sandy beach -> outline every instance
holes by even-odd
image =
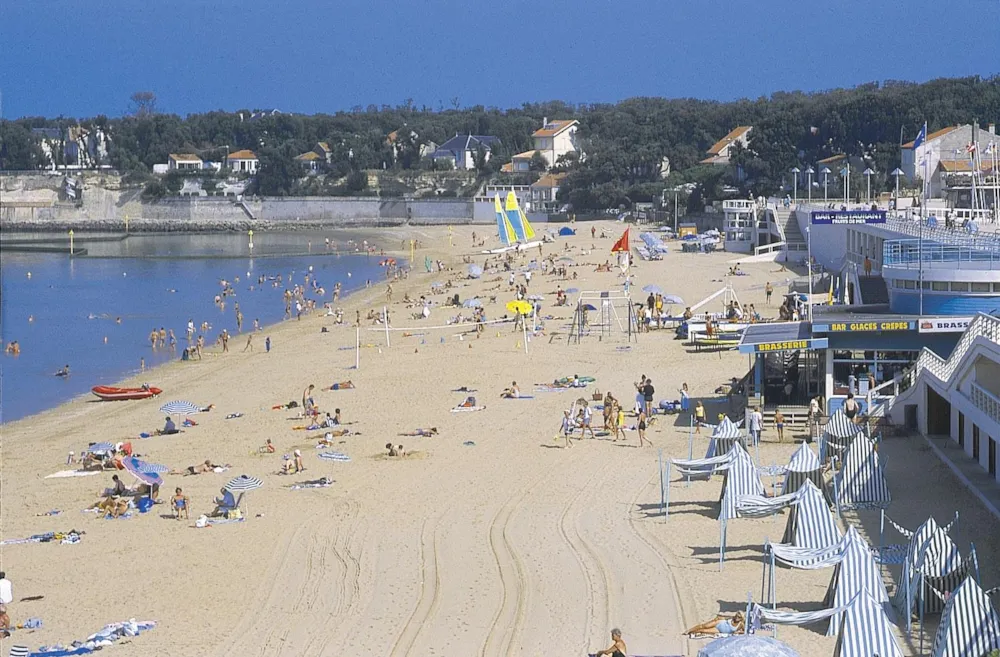
[[[453,287],[430,296],[441,304],[448,294],[479,296],[492,320],[513,297],[503,274],[468,280],[463,255],[483,264],[470,236],[489,227],[455,228],[451,247],[447,228],[387,230],[387,245],[415,237],[425,245],[415,255],[443,259],[450,272],[415,273],[393,285],[392,324],[415,334],[393,333],[388,347],[383,333],[363,320],[359,369],[355,365],[355,310],[383,307],[385,283],[346,298],[344,326],[319,312],[269,328],[256,338],[254,353],[240,353],[244,340],[234,336],[229,353],[208,352],[203,361],[174,362],[124,383],[149,383],[165,390],[156,400],[110,403],[81,399],[1,428],[3,539],[74,529],[85,532],[80,543],[4,545],[1,564],[15,588],[10,620],[43,619],[44,627],[3,640],[2,655],[13,641],[33,647],[83,638],[112,621],[157,620],[157,629],[107,649],[114,657],[173,655],[185,657],[403,655],[583,655],[608,647],[610,628],[621,627],[631,655],[694,655],[703,643],[680,636],[689,625],[745,607],[748,591],[759,599],[764,539],[780,540],[786,517],[731,522],[725,570],[718,572],[718,525],[710,503],[717,502],[722,480],[673,485],[670,519],[661,517],[657,457],[687,457],[688,416],[660,415],[647,433],[655,447],[638,448],[634,430],[625,441],[580,439],[568,450],[556,439],[562,412],[578,397],[609,391],[630,407],[640,375],[652,377],[658,399],[677,399],[684,381],[712,418],[725,407],[715,388],[747,372],[747,358],[733,351],[696,353],[668,329],[641,334],[627,351],[625,335],[566,344],[572,308],[552,306],[557,285],[588,290],[622,289],[618,273],[596,272],[623,227],[607,221],[594,225],[609,236],[592,240],[588,224],[575,235],[544,246],[544,252],[572,257],[576,281],[535,273],[528,293],[545,295],[543,313],[556,316],[524,349],[522,334],[508,325],[490,326],[478,340],[471,325],[421,333],[421,323],[442,324],[458,310],[435,307],[429,320],[414,320],[401,298],[432,294],[431,282],[451,280]],[[954,537],[964,554],[974,539],[985,588],[1000,581],[1000,535],[993,520],[917,437],[886,440],[882,448],[894,501],[888,515],[913,529],[932,512],[941,522],[962,511]],[[104,520],[83,511],[111,481],[111,471],[94,476],[46,479],[91,442],[130,440],[143,459],[179,470],[203,461],[232,464],[228,472],[191,476],[165,475],[160,497],[166,501],[178,485],[191,500],[191,520],[174,520],[167,502],[128,519]],[[675,250],[659,261],[635,263],[632,297],[643,299],[642,286],[653,283],[693,304],[731,282],[741,301],[772,318],[780,301],[765,307],[764,284],[770,280],[780,293],[788,276],[774,262],[743,265],[746,276],[725,278],[733,254],[684,254]],[[321,461],[313,439],[324,432],[292,429],[305,423],[293,410],[271,408],[299,398],[310,383],[323,413],[340,408],[352,434],[335,440],[350,462]],[[263,488],[247,493],[247,521],[195,529],[195,517],[213,510],[212,499],[230,478],[243,473],[263,479]],[[790,609],[819,609],[831,572],[782,570],[778,575],[779,601]],[[216,407],[178,435],[138,439],[139,433],[162,427],[161,404],[174,398]],[[831,655],[835,641],[814,628],[781,628],[779,637],[806,655]],[[576,374],[597,378],[586,390],[532,393],[533,385]],[[760,451],[764,463],[786,463],[796,444],[777,444],[771,428]],[[862,512],[844,516],[878,544],[878,515]],[[283,455],[301,449],[307,471],[280,476]],[[481,412],[450,413],[466,397],[457,388],[474,388]],[[421,453],[409,458],[381,458],[387,441]],[[502,400],[499,392],[513,381],[534,399]],[[331,487],[291,490],[292,484],[325,476],[335,480]],[[432,437],[403,437],[401,433],[433,426],[440,432]],[[356,389],[318,391],[350,378]],[[274,455],[257,452],[268,438],[277,447]],[[707,436],[695,440],[696,457],[704,454]],[[905,654],[916,654],[914,643],[899,638]],[[263,335],[272,340],[271,353],[263,353]],[[722,310],[718,299],[705,309]]]

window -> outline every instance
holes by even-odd
[[[993,292],[996,293],[1000,293],[1000,283],[993,283]]]
[[[903,282],[904,284],[904,288],[910,290],[916,289],[916,282],[911,280],[904,280]]]
[[[905,281],[901,279],[895,279],[893,282],[895,288],[899,289],[903,289],[905,285]]]
[[[974,460],[979,461],[980,453],[980,431],[978,426],[974,424],[972,430],[972,456]]]
[[[947,282],[931,282],[931,290],[936,291],[948,291],[949,287]]]
[[[969,292],[969,282],[951,282],[950,287],[951,291],[960,292]]]
[[[925,290],[930,290],[930,282],[926,281],[922,281],[921,284],[921,288]]]
[[[972,282],[971,285],[971,291],[977,293],[989,293],[991,287],[990,283],[986,282]]]

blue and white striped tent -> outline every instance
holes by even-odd
[[[987,654],[992,650],[1000,648],[1000,619],[989,598],[971,576],[967,578],[953,592],[945,605],[941,620],[935,638],[931,654],[935,657],[979,657]]]
[[[725,472],[721,497],[719,520],[726,520],[738,517],[737,506],[741,496],[763,495],[764,488],[757,470],[750,456],[741,443],[733,443],[732,450],[734,456]]]
[[[743,432],[736,423],[732,422],[727,416],[714,428],[705,458],[709,458],[728,453],[734,444],[738,442],[745,446]]]
[[[883,602],[866,589],[860,589],[855,594],[843,614],[838,629],[838,638],[833,657],[902,657],[902,653],[896,641],[891,628],[891,623],[886,613]]]
[[[844,456],[842,468],[834,478],[835,502],[841,508],[860,508],[865,507],[886,508],[892,500],[874,443],[865,435],[859,433]]]
[[[823,494],[812,481],[807,479],[799,491],[799,501],[791,510],[781,542],[798,548],[817,549],[827,549],[841,541],[842,536],[833,514]]]
[[[820,439],[820,459],[825,462],[830,456],[839,456],[844,450],[848,448],[858,434],[863,432],[861,426],[856,424],[840,409],[829,418]]]
[[[835,567],[824,601],[826,607],[841,607],[849,604],[859,592],[866,590],[879,603],[888,603],[889,597],[885,588],[879,567],[874,558],[869,545],[852,525],[845,537],[844,548],[841,553],[839,562]],[[827,634],[832,637],[842,628],[841,620],[836,613],[831,619]]]
[[[959,550],[946,531],[931,517],[911,534],[898,587],[893,601],[896,608],[905,615],[917,612],[922,598],[925,613],[940,613],[944,607],[944,602],[933,591],[953,591],[969,573],[971,563],[962,560]]]
[[[781,492],[782,495],[797,492],[806,481],[812,481],[819,490],[824,490],[825,486],[822,475],[822,466],[819,459],[808,444],[803,442],[793,454],[786,468],[786,473]]]

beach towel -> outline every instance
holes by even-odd
[[[219,525],[238,523],[244,522],[247,518],[241,517],[237,518],[205,518],[205,522],[202,524],[202,518],[199,518],[195,526],[197,528],[204,528]]]
[[[521,395],[517,397],[510,396],[508,397],[501,397],[504,399],[516,400],[521,399],[532,399],[535,397],[528,395]]]
[[[471,412],[484,410],[487,406],[461,406],[451,409],[451,413]]]
[[[322,452],[317,455],[320,459],[342,462],[348,462],[352,459],[347,455],[340,452]]]
[[[73,470],[63,470],[46,476],[45,479],[54,478],[59,478],[80,477],[91,476],[101,474],[101,471]]]
[[[321,483],[315,483],[295,484],[289,487],[289,490],[298,490],[314,488],[327,488],[332,486],[332,482],[323,484]]]
[[[229,420],[243,417],[243,413],[239,412],[235,413],[232,413],[227,415],[224,419]]]

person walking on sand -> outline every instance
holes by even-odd
[[[765,295],[766,305],[770,305],[773,291],[772,283],[768,281],[765,286]]]
[[[651,448],[654,445],[646,438],[645,433],[647,426],[647,417],[645,411],[639,413],[637,425],[639,441],[639,445],[640,449],[647,442]]]
[[[774,423],[776,430],[779,443],[783,441],[783,431],[784,427],[785,419],[780,409],[776,409],[774,415]]]
[[[701,400],[699,400],[695,406],[695,434],[701,434],[701,428],[705,422],[705,409]]]
[[[627,657],[627,647],[622,637],[622,633],[620,629],[616,628],[611,630],[611,636],[612,642],[611,646],[606,649],[594,653],[594,657],[603,657],[607,656],[614,657]]]
[[[564,415],[563,417],[560,431],[565,441],[565,447],[572,447],[571,440],[571,435],[573,431],[573,423],[569,410],[564,410]]]
[[[224,328],[220,336],[224,353],[228,353],[228,345],[229,335],[227,330]]]
[[[681,411],[685,413],[690,412],[690,399],[688,385],[685,381],[679,391],[681,396],[680,400],[681,404]]]
[[[254,335],[253,333],[248,334],[248,335],[246,344],[244,348],[243,353],[249,350],[253,354],[253,347],[252,343]]]
[[[589,404],[585,404],[582,410],[582,417],[581,436],[585,437],[587,431],[589,431],[592,439],[596,439],[596,436],[592,428],[592,421],[593,411]]]
[[[391,283],[387,285],[386,292],[386,302],[391,304],[393,291]]]
[[[613,412],[613,443],[618,440],[620,434],[621,440],[627,440],[625,433],[626,416],[623,407],[615,400]]]
[[[751,444],[755,445],[760,443],[763,420],[762,415],[756,406],[752,406],[747,419],[747,427],[749,431],[751,440]]]

